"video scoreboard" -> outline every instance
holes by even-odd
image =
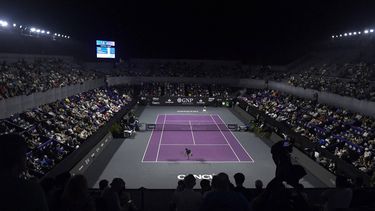
[[[111,59],[115,58],[115,43],[114,41],[110,41],[96,40],[96,46],[97,58],[111,58]]]

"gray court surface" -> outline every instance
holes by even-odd
[[[226,172],[234,183],[233,176],[236,172],[241,172],[246,176],[245,187],[254,187],[254,180],[261,179],[266,184],[272,179],[275,173],[275,167],[270,152],[270,147],[254,134],[247,132],[234,132],[234,134],[242,145],[254,160],[254,163],[210,163],[206,162],[198,163],[143,163],[142,159],[150,138],[151,131],[141,131],[136,134],[134,138],[122,140],[118,139],[113,140],[103,153],[88,170],[85,174],[88,178],[90,186],[98,187],[98,182],[102,179],[106,179],[110,181],[116,177],[124,178],[127,188],[136,189],[141,187],[157,189],[168,189],[175,188],[177,184],[178,178],[183,178],[183,175],[192,174],[196,175],[198,185],[202,178],[210,179],[213,175],[222,172]],[[244,124],[227,108],[208,107],[206,112],[202,112],[202,107],[189,107],[185,106],[177,107],[151,106],[145,108],[139,117],[140,123],[154,123],[158,114],[219,114],[226,124]],[[316,179],[313,175],[309,174],[302,182],[305,187],[325,187],[318,179]]]

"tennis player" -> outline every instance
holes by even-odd
[[[186,148],[185,149],[185,153],[188,159],[189,160],[192,155],[192,153],[190,149]]]

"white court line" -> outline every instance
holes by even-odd
[[[187,121],[181,122],[172,122],[166,121],[165,124],[170,125],[187,125],[193,123],[195,125],[212,125],[215,123],[213,122],[200,122],[185,120]]]
[[[256,161],[254,160],[243,146],[241,143],[233,133],[234,132],[230,131],[231,135],[236,139],[239,144],[248,156],[249,156],[253,163],[254,162]],[[217,114],[216,113],[217,118],[218,116],[219,118],[222,122],[224,125],[225,123],[221,117]]]
[[[155,125],[159,116],[160,115],[165,115],[163,127],[162,132],[164,131],[164,126],[166,118],[167,115],[171,115],[194,116],[198,115],[201,116],[210,116],[213,121],[194,120],[197,122],[200,122],[215,123],[218,128],[227,142],[229,144],[224,144],[222,145],[227,145],[231,147],[232,150],[236,156],[239,161],[208,161],[210,160],[204,161],[154,161],[144,161],[145,154],[149,146],[150,141],[154,131],[154,129],[151,134],[145,151],[142,159],[142,163],[164,163],[168,164],[168,163],[172,164],[181,163],[192,163],[209,164],[214,163],[212,164],[229,163],[252,163],[256,162],[254,160],[244,148],[235,135],[231,132],[231,133],[240,145],[245,151],[248,156],[253,160],[251,161],[243,161],[239,160],[233,149],[226,138],[223,134],[221,130],[218,126],[216,122],[212,117],[212,114],[162,114],[158,114],[155,121]],[[173,145],[171,144],[161,144],[161,140],[159,143],[158,154],[160,149],[160,145]],[[219,117],[223,123],[225,123],[224,122],[219,115],[215,114],[215,115]],[[219,144],[206,144],[209,145],[221,145]],[[167,120],[170,121],[175,121],[173,120]],[[204,144],[199,144],[202,145],[206,145]],[[179,121],[181,120],[176,120]],[[161,136],[162,138],[162,133]]]
[[[255,162],[247,161],[211,161],[207,160],[203,161],[193,161],[189,160],[191,161],[145,161],[142,163],[170,163],[174,164],[183,163],[191,163],[212,164],[229,163],[253,163]]]
[[[157,154],[156,159],[156,161],[157,163],[158,159],[160,148],[163,135],[165,123],[166,117],[166,115],[164,115],[164,120],[162,129],[160,139],[159,141]]]
[[[165,113],[161,115],[172,116],[202,116],[204,117],[212,115],[210,114],[199,114],[201,113],[197,114],[177,114]],[[200,121],[205,122],[208,120],[192,120],[195,121],[199,122]],[[174,120],[167,120],[167,122],[170,121],[176,121]],[[184,120],[177,120],[178,121],[184,121]],[[189,120],[185,120],[186,123],[186,121],[187,121]],[[207,121],[210,122],[212,121]]]
[[[190,129],[192,137],[193,142],[194,146],[196,144],[195,139],[193,133],[191,122],[192,121],[189,121]]]
[[[166,120],[166,123],[171,122],[176,122],[187,123],[187,121],[190,121],[200,123],[214,123],[212,121],[200,120]]]
[[[193,113],[195,114],[180,114],[169,113],[165,114],[162,115],[172,115],[187,116],[209,116],[213,114],[200,114],[202,113],[197,114]]]
[[[149,144],[154,132],[154,131],[153,129],[149,138],[148,143],[145,150],[142,158],[142,163],[144,160],[144,158],[149,146]],[[156,124],[159,117],[159,114],[158,114],[156,119],[155,120],[155,124]]]
[[[186,145],[190,146],[194,145],[195,146],[228,146],[228,144],[161,144],[161,145],[165,146],[163,145],[178,146],[186,146]]]
[[[216,122],[213,118],[211,114],[210,116],[215,123],[215,124],[226,141],[230,147],[232,151],[240,163],[240,161],[241,161],[235,152],[232,147],[229,143],[227,139],[220,128]]]

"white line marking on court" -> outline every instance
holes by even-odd
[[[226,141],[230,147],[232,151],[240,163],[240,161],[241,161],[235,152],[232,147],[229,143],[227,139],[220,128],[216,122],[213,118],[211,114],[210,116],[215,123],[215,124]]]
[[[193,133],[191,122],[192,121],[189,121],[190,129],[192,137],[193,142],[194,146],[196,144],[195,139]]]
[[[231,135],[236,139],[239,144],[248,156],[249,156],[253,163],[254,162],[256,161],[254,160],[243,146],[241,143],[233,133],[234,132],[230,131]],[[217,114],[216,113],[217,118],[218,116],[219,118],[222,122],[224,125],[225,123],[221,117]]]
[[[170,164],[174,163],[172,164],[185,163],[193,163],[197,164],[195,163],[208,164],[212,164],[229,163],[253,163],[255,162],[247,161],[212,161],[206,160],[208,161],[145,161],[142,163],[166,163]]]
[[[156,163],[158,160],[158,159],[160,148],[163,135],[166,118],[166,115],[164,115],[164,120],[161,133],[160,140],[159,141],[157,154],[156,159]]]
[[[219,129],[221,133],[227,142],[229,144],[207,144],[207,145],[207,146],[211,145],[212,146],[218,145],[229,146],[237,157],[238,161],[208,161],[210,160],[204,161],[157,161],[159,160],[151,161],[144,161],[144,158],[149,146],[150,141],[153,135],[154,130],[152,131],[141,162],[144,163],[164,163],[168,164],[189,163],[195,163],[207,164],[234,163],[255,163],[254,159],[250,156],[250,155],[244,148],[235,135],[230,131],[232,135],[237,141],[244,150],[248,156],[253,160],[251,161],[243,161],[239,160],[236,154],[226,138],[219,127],[218,126],[217,122],[212,118],[212,114],[187,114],[189,115],[183,114],[158,114],[155,123],[156,125],[158,119],[160,115],[165,115],[162,132],[163,134],[166,117],[168,115],[181,115],[186,116],[190,115],[193,116],[197,115],[204,116],[210,116],[213,121],[195,120],[193,121],[200,122],[215,123],[215,124]],[[161,135],[158,149],[157,160],[158,158],[159,151],[160,149],[160,145],[179,145],[177,144],[161,144],[162,134]],[[221,121],[225,124],[225,123],[218,114],[214,115],[218,116]],[[178,120],[176,121],[181,121],[183,122],[185,120]],[[206,144],[198,144],[199,145],[206,145]],[[167,120],[170,121],[175,121],[173,120]],[[180,144],[183,145],[185,144]]]
[[[228,144],[161,144],[161,145],[165,146],[163,145],[178,146],[187,146],[185,145],[192,146],[190,145],[199,146],[228,146]]]
[[[172,117],[172,115],[187,116],[209,116],[212,114],[180,114],[169,113],[165,114],[162,115],[171,115]]]
[[[184,123],[188,123],[186,122],[190,120],[166,120],[166,123],[173,122],[173,123],[175,122],[180,123],[178,122]],[[189,121],[200,123],[212,123],[212,121],[200,120],[191,120]]]
[[[148,143],[145,150],[142,158],[142,163],[144,160],[144,158],[149,146],[149,144],[154,132],[154,131],[153,129],[149,138]],[[159,117],[159,114],[158,114],[156,119],[155,120],[155,124],[156,124]]]

